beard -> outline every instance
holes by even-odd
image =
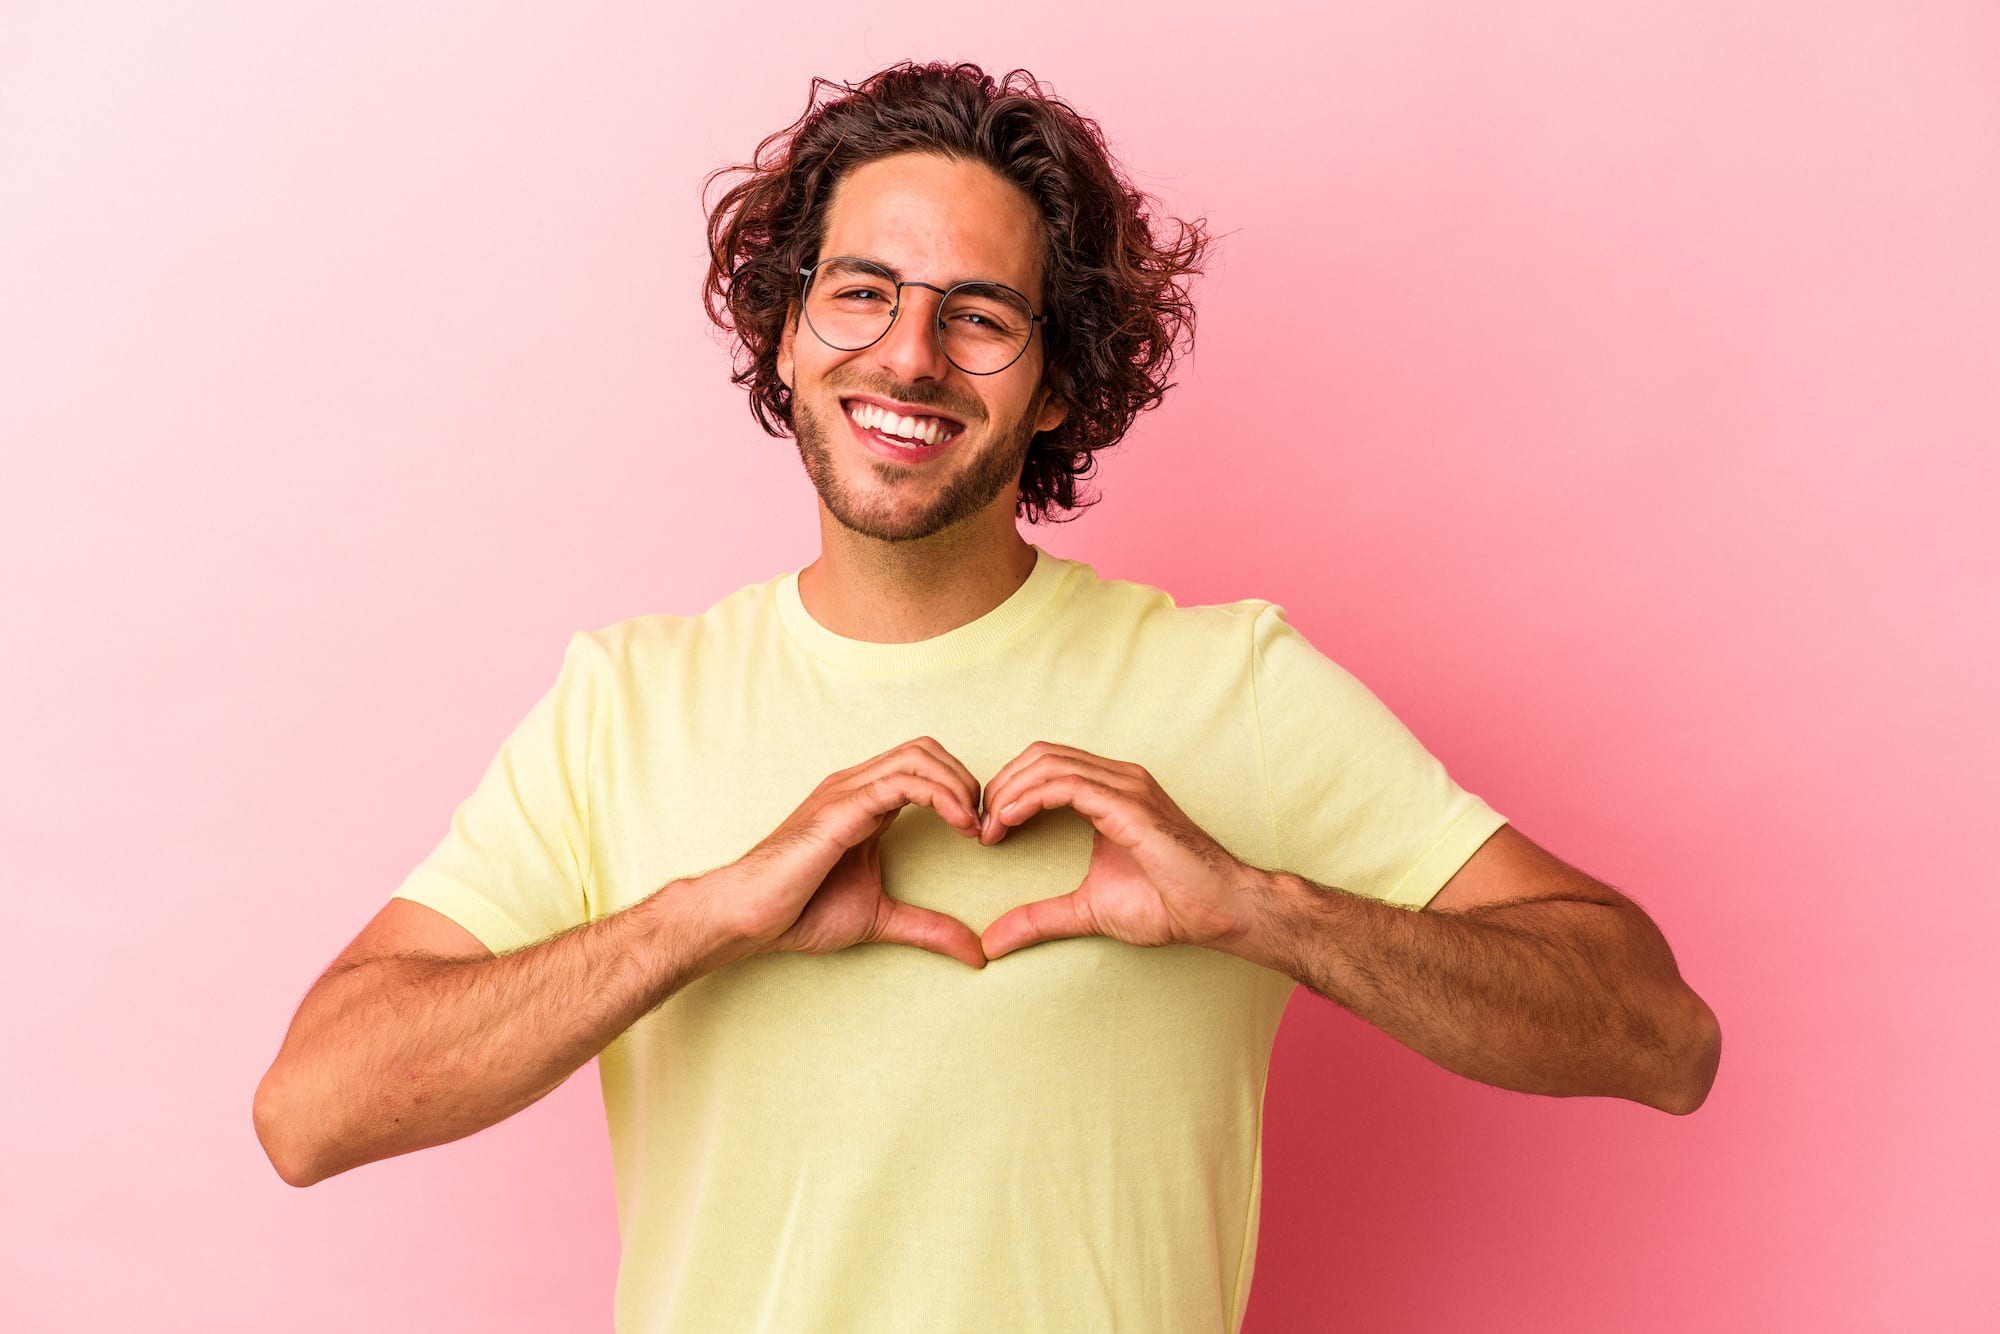
[[[938,462],[910,465],[864,456],[864,466],[876,485],[852,487],[840,476],[837,453],[854,449],[840,438],[852,436],[835,388],[830,388],[834,415],[831,421],[802,396],[795,400],[793,416],[797,450],[822,503],[844,527],[862,536],[894,543],[926,539],[983,511],[1008,488],[1019,483],[1033,434],[1034,403],[967,457],[970,440],[954,441],[956,472],[942,473]],[[881,392],[908,402],[919,401],[891,389]],[[974,425],[969,421],[963,431],[969,435]]]

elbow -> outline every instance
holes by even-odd
[[[1721,1052],[1721,1034],[1718,1020],[1710,1007],[1690,988],[1685,995],[1685,1004],[1690,1016],[1687,1030],[1691,1035],[1681,1048],[1674,1070],[1680,1076],[1678,1087],[1669,1095],[1653,1105],[1676,1116],[1688,1115],[1699,1109],[1707,1099],[1718,1072]]]
[[[274,1065],[259,1083],[253,1101],[253,1123],[259,1143],[279,1177],[288,1185],[301,1188],[312,1185],[330,1175],[321,1170],[309,1148],[294,1131],[300,1119],[295,1110],[286,1106],[278,1067]]]

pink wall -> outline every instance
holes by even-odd
[[[1153,6],[1144,17],[1024,0],[970,20],[960,7],[673,6],[210,4],[10,6],[0,16],[0,516],[8,638],[0,867],[18,926],[0,981],[7,1023],[0,1325],[25,1330],[588,1329],[607,1324],[616,1227],[594,1070],[493,1131],[294,1192],[264,1163],[250,1128],[250,1095],[303,988],[432,844],[509,727],[552,678],[569,631],[648,611],[689,611],[814,555],[813,495],[788,444],[757,433],[699,315],[700,176],[797,114],[812,73],[854,78],[907,54],[1028,65],[1105,126],[1142,185],[1230,234],[1200,292],[1201,347],[1166,404],[1106,460],[1101,508],[1034,541],[1197,602],[1269,596],[1526,833],[1641,901],[1726,1030],[1721,1079],[1692,1119],[1607,1100],[1525,1098],[1452,1076],[1308,994],[1282,1029],[1270,1086],[1267,1197],[1250,1330],[1974,1330],[2000,1318],[1994,1287],[1970,1271],[1996,1238],[1992,827],[2000,276],[2000,23],[1991,4],[1334,5]]]

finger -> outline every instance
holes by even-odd
[[[913,739],[885,753],[877,759],[893,763],[897,758],[916,753],[934,760],[961,788],[968,807],[977,810],[979,785],[968,768],[931,736],[925,735]]]
[[[961,829],[977,833],[977,789],[958,771],[928,748],[912,744],[886,755],[877,766],[865,773],[866,778],[878,778],[884,774],[900,772],[918,774],[945,791],[949,800],[933,804],[943,818]]]
[[[1064,805],[1084,816],[1100,834],[1123,847],[1136,847],[1147,825],[1145,805],[1130,795],[1086,775],[1065,773],[1022,790],[990,812],[991,828],[982,833],[981,843],[997,842],[1007,829],[1022,823],[1040,811]]]
[[[1046,743],[1038,742],[1010,761],[989,781],[982,796],[980,841],[985,844],[996,842],[1004,830],[994,813],[998,806],[1025,788],[1062,770],[1070,763],[1065,754]]]
[[[1048,940],[1101,934],[1084,911],[1078,893],[1072,893],[1018,906],[1001,915],[980,935],[979,942],[987,960],[996,959],[1016,950]]]
[[[1083,765],[1106,770],[1116,770],[1119,762],[1077,747],[1044,741],[1036,741],[1002,767],[985,786],[986,806],[991,807],[993,794],[1001,784],[1046,755],[1066,756]]]
[[[1051,743],[1038,741],[1031,744],[1016,756],[1005,763],[986,784],[982,796],[982,812],[990,811],[994,804],[994,797],[1008,781],[1026,767],[1057,748]]]
[[[918,746],[926,750],[957,775],[962,784],[962,791],[969,808],[976,813],[979,807],[981,786],[968,767],[932,737],[927,735],[915,739],[909,744]]]
[[[1074,761],[1053,751],[1043,750],[1017,758],[990,783],[984,797],[979,838],[982,845],[990,846],[1000,840],[1014,821],[1003,821],[998,813],[1000,806],[1014,803],[1022,793],[1060,773],[1069,771]]]
[[[891,899],[891,911],[875,938],[883,942],[910,945],[955,959],[975,969],[984,968],[986,958],[978,938],[965,923],[947,915]]]
[[[980,842],[991,846],[1006,836],[1008,829],[1027,820],[1038,810],[1045,810],[1068,799],[1051,794],[1039,807],[1030,803],[1030,796],[1056,781],[1070,778],[1106,792],[1122,792],[1136,801],[1138,794],[1119,785],[1126,781],[1124,775],[1094,763],[1062,754],[1049,754],[1040,758],[988,795],[985,814],[980,819]]]
[[[977,820],[950,788],[932,775],[905,769],[881,773],[851,789],[831,809],[842,813],[835,819],[844,845],[852,848],[886,825],[903,807],[913,804],[931,807],[952,824],[967,832],[977,832]]]
[[[998,832],[1000,825],[994,818],[994,812],[1036,784],[1062,774],[1081,774],[1105,786],[1136,797],[1144,792],[1144,786],[1125,764],[1067,746],[1043,752],[1027,762],[994,775],[994,780],[986,785],[986,799],[980,811],[980,832]]]
[[[953,791],[952,806],[972,817],[969,823],[949,813],[945,807],[939,807],[940,813],[964,832],[976,834],[979,788],[969,771],[930,737],[920,737],[879,756],[861,769],[862,777],[873,777],[882,772],[904,771],[921,773]]]

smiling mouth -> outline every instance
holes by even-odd
[[[903,416],[863,400],[845,400],[842,404],[843,411],[861,430],[889,444],[908,449],[916,449],[940,446],[956,438],[964,429],[960,423],[937,416]]]

